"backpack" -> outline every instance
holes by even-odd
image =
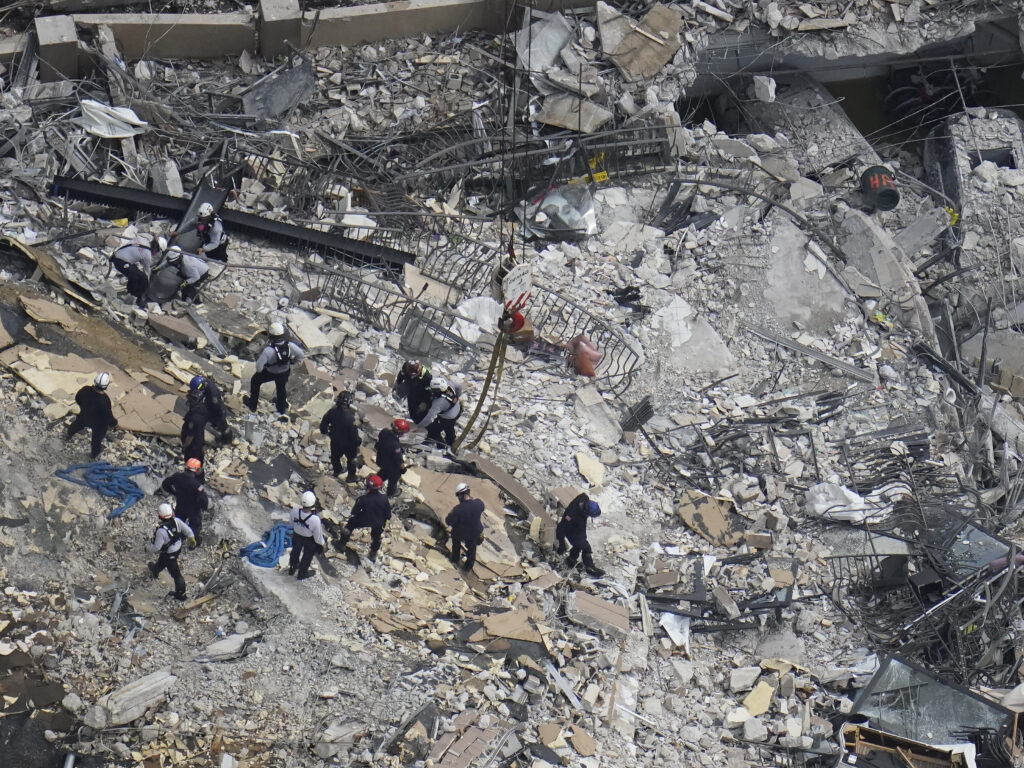
[[[164,528],[167,532],[169,536],[168,542],[162,547],[161,552],[166,552],[176,543],[182,539],[182,535],[177,523],[176,519],[172,518],[171,520],[165,523],[162,523],[160,527]]]
[[[271,344],[278,358],[278,364],[289,364],[291,357],[290,343],[287,341],[279,343]]]

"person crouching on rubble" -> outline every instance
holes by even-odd
[[[118,422],[112,413],[111,401],[106,391],[111,379],[110,374],[104,371],[97,374],[92,385],[83,386],[75,395],[75,401],[79,407],[79,413],[68,427],[65,437],[66,442],[80,431],[88,427],[91,431],[91,458],[95,460],[103,448],[103,440],[109,428],[117,427]]]
[[[225,232],[221,218],[215,214],[213,205],[207,201],[199,206],[196,224],[186,231],[196,230],[202,243],[197,252],[208,258],[227,263],[228,259],[227,252],[229,238]],[[175,237],[180,233],[174,230],[171,237]]]
[[[431,393],[432,401],[428,411],[419,422],[417,426],[427,429],[427,440],[441,446],[453,447],[456,438],[455,431],[455,425],[463,410],[460,401],[463,385],[461,381],[456,380],[449,382],[443,379],[435,379]]]
[[[196,303],[201,303],[198,294],[200,287],[209,277],[209,266],[205,261],[197,256],[183,252],[179,246],[172,246],[168,250],[166,256],[166,263],[176,268],[183,282],[180,296],[182,301]]]
[[[587,537],[587,519],[600,517],[601,511],[600,506],[585,493],[581,493],[570,502],[556,528],[557,554],[565,554],[567,538],[571,547],[566,563],[568,567],[576,567],[578,558],[582,555],[582,564],[587,574],[596,577],[604,575],[604,571],[595,565],[592,556],[592,550]]]
[[[383,531],[391,517],[390,504],[386,496],[381,493],[384,481],[377,475],[370,475],[365,482],[366,493],[358,498],[353,506],[350,517],[334,543],[338,551],[345,548],[354,530],[369,527],[371,535],[371,544],[367,559],[375,563],[381,544]]]
[[[113,251],[110,256],[111,265],[122,275],[126,278],[126,289],[128,294],[134,297],[136,305],[143,310],[146,306],[146,295],[148,291],[153,260],[153,255],[161,246],[158,240],[147,235],[139,234],[134,242],[120,247]]]
[[[215,381],[202,375],[196,375],[191,379],[187,396],[187,406],[189,410],[200,405],[205,408],[209,424],[220,433],[218,439],[220,443],[231,443],[234,438],[234,433],[226,420],[226,408],[219,388]]]
[[[188,540],[193,550],[196,545],[193,530],[181,519],[176,517],[172,505],[166,502],[161,504],[158,509],[159,524],[154,532],[152,540],[146,550],[151,553],[160,553],[157,562],[148,564],[149,574],[155,580],[165,568],[174,581],[175,590],[168,595],[180,601],[186,600],[186,585],[178,564],[183,540]]]

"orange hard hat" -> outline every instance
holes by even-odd
[[[196,472],[200,471],[202,465],[199,459],[195,458],[190,458],[186,463],[186,468],[192,471]]]

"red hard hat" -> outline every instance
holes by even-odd
[[[367,477],[365,483],[367,490],[375,489],[379,489],[383,487],[383,481],[378,475],[374,474]]]
[[[407,433],[410,429],[410,423],[405,419],[398,418],[393,421],[393,426],[396,432],[402,434]]]
[[[186,468],[194,472],[200,471],[201,467],[201,463],[199,459],[195,458],[190,458],[186,463]]]

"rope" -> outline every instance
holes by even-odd
[[[239,551],[239,556],[245,558],[255,566],[266,568],[272,568],[276,566],[285,549],[290,548],[292,543],[292,527],[290,523],[276,523],[271,530],[266,533],[261,541],[246,546]]]
[[[119,500],[121,504],[107,514],[108,519],[117,518],[146,495],[130,477],[146,473],[149,468],[144,465],[116,466],[104,461],[90,463],[76,464],[55,472],[56,476],[73,483],[89,487],[105,496]],[[79,477],[74,474],[79,472],[83,474]]]

